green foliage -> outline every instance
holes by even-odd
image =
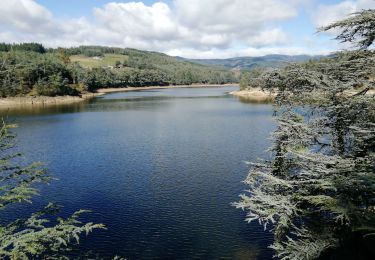
[[[14,146],[13,140],[15,136],[8,131],[11,126],[6,125],[3,121],[1,121],[0,130],[0,168],[1,172],[0,181],[0,209],[2,209],[10,204],[21,202],[30,202],[31,197],[37,194],[37,190],[31,186],[34,184],[41,182],[47,182],[51,179],[46,173],[45,169],[41,168],[41,164],[32,164],[25,167],[11,163],[22,155],[18,153],[13,152]]]
[[[84,68],[86,69],[110,67],[116,67],[116,61],[122,61],[122,64],[126,63],[128,59],[128,56],[120,54],[103,54],[102,56],[88,57],[90,56],[80,55],[73,55],[69,57],[72,62],[76,62]]]
[[[371,74],[375,64],[375,52],[365,52],[369,55],[362,59],[362,54],[351,53],[351,62],[337,58],[331,62],[317,63],[314,68],[295,65],[278,71],[266,73],[263,77],[263,87],[278,93],[276,97],[279,127],[273,135],[274,145],[272,150],[275,157],[273,161],[259,163],[254,165],[246,181],[250,188],[250,195],[242,195],[242,201],[235,205],[249,211],[247,221],[257,220],[265,226],[272,225],[275,236],[275,241],[272,247],[276,250],[277,256],[283,259],[314,259],[329,248],[344,247],[359,231],[363,239],[374,232],[375,214],[374,210],[375,182],[373,164],[375,160],[374,148],[375,144],[375,106],[374,97],[366,94],[373,84],[366,75]],[[360,82],[364,91],[355,90]],[[311,102],[318,95],[318,100]]]
[[[126,49],[92,46],[84,46],[66,49],[62,48],[48,50],[48,53],[31,51],[25,43],[21,49],[14,45],[0,44],[0,96],[4,97],[30,94],[51,96],[62,95],[77,95],[80,91],[94,91],[99,88],[120,87],[162,86],[169,85],[189,85],[195,83],[202,83],[220,84],[237,82],[238,80],[233,72],[227,70],[181,61],[161,53],[141,51],[133,49]]]
[[[180,59],[197,63],[204,65],[215,66],[221,67],[227,69],[231,69],[243,71],[247,71],[255,69],[279,68],[291,63],[302,62],[309,60],[317,60],[323,57],[319,55],[314,56],[306,55],[289,55],[273,54],[263,56],[255,57],[239,57],[224,59],[188,59],[180,58]]]
[[[58,218],[56,225],[47,226],[50,221],[47,217],[52,214],[56,214],[60,208],[51,203],[42,210],[33,214],[27,219],[18,220],[0,228],[0,257],[3,259],[24,259],[37,258],[60,259],[64,258],[69,259],[67,256],[71,250],[70,246],[73,244],[79,244],[81,234],[87,235],[95,229],[103,229],[104,225],[89,223],[84,224],[78,220],[81,214],[88,212],[83,210],[77,211],[73,215],[66,219]]]
[[[342,42],[356,42],[359,48],[366,49],[374,42],[375,38],[375,10],[370,9],[368,10],[363,10],[354,14],[346,19],[333,23],[325,27],[320,28],[320,31],[327,31],[336,28],[343,30],[336,38]]]
[[[51,92],[52,95],[71,94],[71,90],[68,88],[62,88],[57,89],[57,81],[61,85],[65,85],[72,82],[72,74],[69,68],[58,56],[50,53],[42,54],[34,52],[16,51],[9,52],[0,52],[0,96],[3,97],[20,95],[32,92],[34,88],[38,86],[40,90],[43,89],[40,85],[51,83],[55,84],[51,86],[56,89],[49,91],[40,91],[46,93]],[[65,89],[68,92],[60,92]]]
[[[0,43],[0,51],[12,51],[10,50],[17,51],[30,51],[40,53],[45,53],[46,51],[42,44],[36,43],[26,43],[12,44]]]
[[[243,90],[245,89],[259,87],[257,84],[257,80],[266,70],[267,69],[257,68],[252,70],[244,72],[241,73],[240,84],[240,89]]]
[[[363,260],[368,258],[371,250],[365,245],[373,242],[375,226],[375,176],[374,172],[375,154],[375,101],[373,93],[375,69],[375,52],[367,50],[341,52],[329,59],[301,64],[294,64],[281,69],[266,72],[258,78],[257,83],[264,88],[277,93],[276,108],[278,127],[273,134],[272,160],[254,164],[245,182],[249,185],[249,193],[241,196],[241,201],[234,205],[247,211],[247,221],[257,220],[266,228],[271,228],[274,234],[274,242],[271,247],[276,251],[276,256],[281,259],[315,259],[322,255],[339,255],[342,251],[349,260],[356,256]]]
[[[73,56],[72,60],[76,61],[86,67],[96,69],[110,66],[116,68],[111,70],[113,76],[111,81],[107,82],[107,84],[100,87],[117,87],[122,85],[135,87],[140,86],[149,86],[154,85],[158,86],[171,85],[189,85],[195,83],[202,83],[221,84],[235,82],[239,81],[233,73],[227,70],[195,64],[190,62],[179,61],[175,58],[160,53],[141,51],[133,49],[106,48],[104,47],[90,47],[102,52],[100,60],[96,57],[93,59],[82,55],[88,46],[81,46],[83,47],[69,49],[68,52],[81,56]],[[102,74],[104,74],[98,70],[94,71]],[[117,62],[123,60],[121,65]]]
[[[0,227],[0,259],[58,259],[67,258],[67,254],[71,250],[71,246],[78,243],[81,235],[90,233],[95,229],[101,229],[105,227],[101,224],[87,223],[83,224],[79,220],[80,215],[88,211],[79,210],[66,219],[58,218],[53,221],[58,223],[53,225],[49,216],[55,215],[59,211],[59,207],[51,203],[42,210],[33,214],[29,217],[24,219],[19,219],[10,223],[6,224],[2,221]],[[0,210],[5,210],[9,206],[18,203],[27,202],[31,202],[32,197],[38,194],[38,190],[34,187],[36,183],[45,183],[49,182],[51,178],[41,164],[34,164],[22,166],[18,163],[21,154],[14,152],[14,135],[9,132],[10,125],[6,125],[2,120],[0,127]]]
[[[34,90],[38,95],[47,96],[72,95],[76,96],[80,93],[75,89],[68,86],[68,80],[63,78],[60,74],[50,75],[47,79],[42,79],[38,80],[34,86]]]
[[[62,48],[58,48],[57,51],[57,55],[60,60],[66,65],[70,63],[71,62],[70,57],[67,52],[66,49]]]

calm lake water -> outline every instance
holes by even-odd
[[[82,239],[81,247],[86,250],[93,250],[106,259],[118,255],[133,259],[271,259],[272,253],[266,246],[272,242],[271,234],[256,223],[247,224],[244,220],[245,213],[229,205],[238,199],[238,195],[247,188],[242,182],[249,171],[245,162],[268,156],[265,151],[270,145],[269,134],[275,128],[271,105],[246,103],[226,93],[238,87],[196,89],[187,88],[139,91],[108,94],[85,103],[34,110],[8,111],[9,120],[20,125],[17,129],[19,148],[25,155],[28,161],[41,161],[46,163],[51,173],[58,179],[41,189],[41,196],[36,198],[32,205],[18,205],[10,209],[3,218],[13,218],[39,209],[49,201],[64,205],[61,215],[66,216],[81,208],[92,210],[82,220],[104,223],[108,229],[92,233],[89,237]]]

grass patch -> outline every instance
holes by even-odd
[[[121,63],[128,60],[128,56],[127,55],[115,54],[106,54],[102,57],[89,57],[82,55],[76,55],[70,56],[71,63],[72,62],[78,62],[82,67],[87,68],[96,68],[110,66],[115,66],[116,62],[116,61],[120,61]]]

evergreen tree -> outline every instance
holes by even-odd
[[[267,72],[258,78],[257,83],[264,88],[277,93],[275,106],[279,128],[273,133],[273,160],[254,163],[245,182],[249,185],[248,194],[241,195],[242,200],[234,205],[247,211],[247,221],[257,220],[274,233],[274,242],[271,246],[279,259],[314,259],[320,257],[335,259],[371,259],[374,255],[371,246],[375,240],[375,102],[374,98],[375,52],[370,49],[339,53],[333,58],[310,63],[291,65],[285,68]],[[335,23],[325,28],[342,27],[344,34],[351,30],[356,31],[364,25],[353,21],[367,21],[367,17],[373,17],[375,10],[366,10],[340,22]],[[375,33],[375,27],[368,27],[364,35],[370,36]],[[339,38],[347,41],[356,40],[354,33],[352,38]],[[359,47],[369,46],[370,40],[368,40]]]
[[[356,42],[359,48],[363,49],[367,49],[374,42],[375,38],[375,14],[374,10],[368,9],[370,10],[363,10],[354,14],[346,19],[333,23],[325,27],[318,29],[321,31],[327,31],[332,29],[337,28],[341,29],[341,33],[335,38],[343,42]]]

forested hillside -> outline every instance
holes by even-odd
[[[308,68],[312,68],[317,66],[321,66],[321,64],[333,64],[337,62],[341,61],[347,58],[345,53],[338,53],[333,54],[329,56],[319,58],[311,59],[306,61],[302,61],[287,63],[279,68],[265,67],[259,67],[251,69],[252,70],[242,71],[240,78],[240,89],[243,90],[251,88],[255,88],[263,86],[259,83],[259,77],[263,74],[267,72],[272,71],[275,69],[279,69],[288,68],[291,66],[295,66],[299,65]]]
[[[306,55],[287,55],[271,54],[273,55],[268,55],[256,57],[239,57],[224,59],[190,59],[178,58],[181,60],[186,60],[204,65],[216,66],[220,66],[227,69],[231,69],[250,70],[257,68],[276,68],[281,67],[294,62],[304,62],[310,60],[317,60],[323,57],[319,55],[314,56]]]
[[[43,95],[47,96],[66,95],[77,95],[86,91],[94,91],[99,88],[118,87],[129,87],[180,85],[189,85],[194,83],[205,84],[217,84],[232,83],[238,81],[234,73],[224,69],[191,63],[186,61],[179,61],[175,58],[161,53],[142,51],[134,49],[127,49],[93,46],[84,46],[73,48],[67,48],[47,49],[39,43],[8,44],[2,43],[0,47],[0,97],[24,95]]]

